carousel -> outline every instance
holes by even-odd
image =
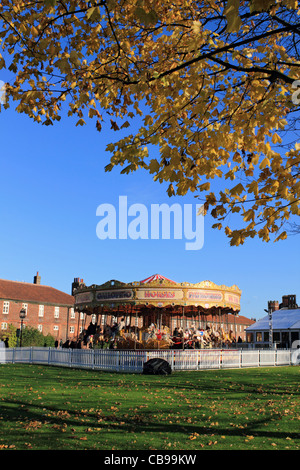
[[[195,284],[186,282],[178,283],[157,274],[138,282],[125,283],[115,280],[111,280],[101,285],[81,285],[74,291],[75,301],[75,310],[82,313],[81,317],[83,322],[79,339],[84,343],[86,347],[120,349],[175,349],[198,348],[217,348],[226,344],[230,345],[236,341],[234,328],[229,328],[228,316],[235,321],[235,317],[240,311],[241,290],[235,285],[228,287],[224,285],[219,286],[210,281],[205,281]]]

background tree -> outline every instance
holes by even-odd
[[[45,336],[37,329],[32,327],[27,327],[22,329],[22,347],[36,346],[39,347],[54,347],[55,343],[55,339],[49,334]]]
[[[17,332],[17,328],[15,327],[11,324],[9,324],[7,330],[1,332],[0,339],[3,341],[5,341],[7,337],[8,339],[9,348],[10,347],[16,347],[18,342]]]
[[[118,141],[107,145],[107,149],[112,155],[106,171],[119,164],[125,174],[141,168],[153,175],[155,181],[168,182],[168,195],[184,195],[191,192],[203,201],[205,213],[209,212],[216,220],[215,228],[224,229],[232,245],[242,244],[247,237],[258,236],[265,241],[286,238],[285,226],[291,217],[299,217],[300,183],[299,177],[300,151],[297,122],[300,98],[299,69],[300,65],[299,48],[300,17],[297,0],[166,0],[162,2],[151,0],[46,0],[42,1],[4,0],[0,3],[1,34],[3,54],[0,58],[0,67],[7,67],[15,77],[6,88],[7,100],[4,109],[15,99],[17,112],[26,113],[37,122],[48,126],[60,120],[66,103],[69,115],[78,116],[77,125],[84,125],[87,118],[93,118],[98,132],[107,124],[122,135]],[[239,216],[233,218],[235,226],[226,224],[230,214]],[[136,132],[130,132],[136,120],[140,126]]]

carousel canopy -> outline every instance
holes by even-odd
[[[169,308],[184,307],[188,310],[201,308],[204,311],[210,312],[217,309],[224,311],[229,311],[236,312],[240,311],[240,302],[241,292],[239,288],[235,285],[228,287],[224,285],[217,285],[210,281],[203,281],[196,284],[192,284],[187,282],[177,283],[161,275],[156,274],[138,282],[124,283],[116,280],[112,280],[100,285],[93,285],[88,287],[84,285],[79,286],[74,293],[75,297],[75,309],[89,313],[101,308],[113,309],[121,307],[140,308]]]
[[[156,280],[163,280],[176,284],[176,282],[169,279],[159,274],[155,274],[151,276],[141,281],[139,281],[143,284],[149,283]]]

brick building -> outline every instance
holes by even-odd
[[[67,338],[71,339],[77,336],[82,328],[82,319],[79,312],[74,312],[74,297],[52,287],[41,285],[41,279],[38,272],[34,278],[33,283],[20,282],[0,279],[0,332],[3,334],[10,324],[20,329],[20,311],[23,307],[26,311],[26,315],[23,324],[23,328],[27,326],[36,328],[45,335],[49,334],[58,340],[66,341]]]

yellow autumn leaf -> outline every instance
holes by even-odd
[[[85,123],[85,122],[82,118],[78,120],[76,124],[77,127],[79,125],[82,126],[87,123]]]
[[[272,0],[251,0],[250,3],[250,11],[251,13],[256,12],[267,11],[271,5],[272,6],[274,3],[274,1]]]
[[[240,195],[244,190],[244,186],[240,183],[238,183],[238,184],[231,189],[230,188],[230,193],[233,195]]]
[[[274,133],[272,137],[272,141],[274,144],[279,143],[283,142],[282,141],[281,137],[276,133]]]
[[[281,233],[274,241],[285,240],[287,238],[287,234],[285,231]]]
[[[255,213],[253,209],[249,209],[249,210],[245,212],[243,216],[243,220],[247,222],[254,219],[255,215]]]
[[[239,31],[240,27],[241,27],[242,23],[239,13],[240,0],[228,0],[225,11],[225,13],[227,21],[227,31],[230,32],[235,32]]]
[[[266,156],[261,162],[259,166],[260,169],[263,169],[267,167],[268,166],[270,166],[270,161]]]

